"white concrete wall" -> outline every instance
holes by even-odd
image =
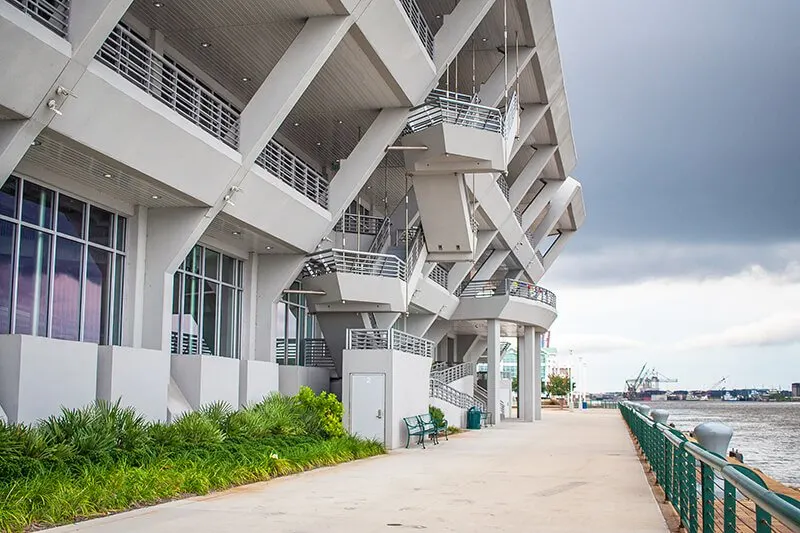
[[[240,374],[239,381],[240,387],[239,406],[243,406],[251,403],[256,403],[262,400],[266,396],[279,391],[279,365],[275,363],[269,362],[250,360],[242,360],[240,363]]]
[[[10,422],[30,423],[60,412],[61,408],[79,408],[95,402],[97,379],[98,346],[94,344],[60,340],[22,335],[0,335],[0,402]]]
[[[97,384],[97,398],[113,402],[120,400],[121,405],[132,407],[148,419],[163,421],[167,419],[167,404],[170,375],[170,356],[162,351],[116,346],[99,346],[98,351]]]
[[[385,446],[390,449],[404,447],[406,440],[406,428],[403,418],[427,413],[429,405],[429,378],[432,359],[392,350],[344,350],[343,356],[342,401],[344,405],[344,422],[347,429],[351,428],[350,419],[350,378],[352,374],[369,373],[386,374],[385,408]]]
[[[323,391],[328,392],[330,389],[330,370],[323,368],[281,365],[279,368],[279,392],[284,395],[291,396],[297,394],[302,386],[307,386],[318,394]]]
[[[501,379],[498,383],[498,397],[504,404],[503,416],[507,418],[511,416],[511,409],[513,398],[512,381],[508,379]]]
[[[474,394],[475,377],[471,375],[470,376],[466,376],[450,383],[448,385],[453,388],[471,396]]]
[[[467,410],[463,409],[443,400],[436,398],[430,398],[430,404],[441,409],[443,411],[449,426],[454,426],[460,428],[466,428],[466,416]]]
[[[171,355],[171,375],[180,390],[193,409],[197,409],[213,402],[223,401],[235,408],[239,403],[239,360],[214,356]]]

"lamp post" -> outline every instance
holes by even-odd
[[[573,351],[571,348],[569,351],[569,364],[568,369],[569,377],[568,398],[569,410],[573,412]]]

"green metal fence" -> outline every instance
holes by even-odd
[[[770,490],[760,475],[745,466],[733,463],[690,440],[680,431],[656,422],[638,410],[636,405],[629,402],[620,402],[619,409],[664,493],[666,498],[680,517],[682,525],[689,533],[788,532],[800,532],[800,502],[791,496]]]

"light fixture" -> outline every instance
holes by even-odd
[[[165,5],[161,2],[157,1],[152,3],[155,8],[160,8],[164,6]]]
[[[109,173],[104,173],[103,176],[105,178],[110,178],[113,176]]]
[[[245,76],[241,78],[243,82],[247,82],[250,81],[250,78],[246,76]]]
[[[201,47],[206,48],[210,47],[212,45],[208,42],[202,42],[200,43]]]
[[[271,250],[272,248],[272,246],[266,246],[265,249],[267,250]]]
[[[321,146],[321,142],[317,142],[316,145],[316,146],[320,147],[318,146]]]
[[[441,19],[442,17],[442,15],[440,14],[438,14],[434,17],[437,19]]]
[[[294,121],[293,126],[296,127],[300,126],[300,123],[299,122],[295,122]]]
[[[241,234],[241,232],[237,231],[232,231],[232,234],[235,236],[240,236]]]
[[[484,37],[483,39],[482,37],[482,42],[487,42],[488,40],[488,38]]]
[[[31,146],[39,146],[43,143],[40,140],[36,139],[31,142]]]
[[[341,120],[336,121],[339,123],[337,124],[343,124],[343,121]]]
[[[155,194],[150,197],[155,200],[160,199],[160,196]]]

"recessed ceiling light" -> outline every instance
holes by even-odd
[[[39,146],[43,143],[37,139],[38,140],[34,140],[31,142],[31,146]]]
[[[208,42],[201,42],[201,47],[206,48],[210,47],[212,45]]]
[[[241,234],[241,232],[237,231],[232,231],[232,234],[236,236],[242,235]]]
[[[439,14],[435,16],[436,19],[440,19],[443,17],[441,16],[443,15]]]
[[[482,42],[487,42],[488,40],[488,38],[484,37],[483,39],[482,37]]]
[[[155,194],[150,197],[153,199],[160,199],[160,196]]]
[[[295,127],[297,127],[301,124],[298,122],[294,122],[293,125]]]
[[[338,120],[338,124],[343,124],[343,121],[342,120]]]
[[[265,249],[267,250],[271,250],[272,248],[272,246],[266,246]]]
[[[316,145],[317,146],[321,146],[321,142],[317,142]]]
[[[110,178],[113,176],[109,173],[104,173],[103,176],[105,178]]]
[[[246,82],[250,81],[250,78],[245,76],[241,78],[243,82]]]
[[[164,6],[165,5],[161,2],[156,1],[158,2],[153,2],[153,6],[157,8],[160,8]]]

